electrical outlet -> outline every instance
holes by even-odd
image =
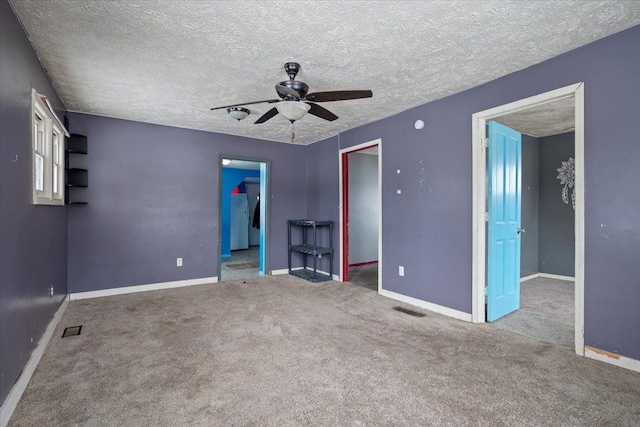
[[[50,286],[50,291],[49,293],[51,297],[54,295],[54,286],[52,286],[54,285]]]
[[[181,267],[183,264],[183,259],[181,258],[177,258],[177,262],[176,263],[177,267]]]
[[[318,258],[322,259],[320,258],[322,258],[322,254],[320,253],[318,254]]]
[[[399,266],[399,276],[404,276],[404,266]]]

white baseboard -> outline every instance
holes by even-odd
[[[383,289],[379,291],[380,295],[409,304],[450,317],[468,322],[472,322],[472,314],[463,312],[443,306],[407,296]]]
[[[558,280],[571,281],[575,281],[575,277],[560,275],[544,273],[538,273],[538,277],[543,278],[554,279]]]
[[[630,358],[606,351],[591,347],[585,346],[584,356],[588,358],[600,361],[637,372],[640,372],[640,360]]]
[[[544,278],[553,279],[557,280],[570,281],[574,282],[576,277],[560,275],[544,273],[536,273],[531,275],[520,278],[520,283],[537,278]]]
[[[279,275],[285,275],[289,273],[289,270],[287,269],[280,269],[276,270],[272,270],[270,271],[270,275],[274,276]],[[292,270],[300,269],[302,268],[295,268]]]
[[[274,276],[277,275],[284,275],[289,273],[289,269],[281,269],[277,270],[271,270],[270,275]],[[335,281],[339,281],[339,277],[337,274],[333,274],[331,278]],[[329,273],[322,270],[317,270],[317,272],[322,274],[329,275]],[[292,268],[292,270],[300,270],[304,268],[302,267],[295,267],[297,268]],[[308,272],[309,271],[313,271],[313,270],[307,267]]]
[[[216,275],[215,277],[192,279],[142,285],[130,286],[93,291],[75,293],[69,294],[70,300],[76,300],[109,296],[157,290],[175,288],[214,283],[218,283],[218,278]]]
[[[53,334],[68,304],[68,297],[65,297],[46,329],[37,345],[23,369],[18,379],[11,389],[0,409],[0,427],[6,427],[30,380],[43,354],[45,349]]]

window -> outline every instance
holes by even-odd
[[[33,149],[33,204],[64,205],[64,138],[68,133],[54,112],[46,97],[32,90],[33,123],[32,145]]]

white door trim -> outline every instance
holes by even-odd
[[[378,207],[379,211],[378,216],[378,293],[382,292],[382,212],[382,140],[381,138],[339,150],[338,156],[339,164],[339,229],[340,237],[339,241],[340,255],[339,260],[340,270],[339,281],[344,282],[344,273],[343,268],[345,255],[343,250],[344,238],[344,226],[343,222],[344,214],[343,210],[345,206],[343,202],[343,154],[362,150],[371,147],[378,146]]]
[[[484,214],[486,210],[486,173],[486,150],[482,147],[487,121],[499,116],[524,110],[558,100],[575,97],[575,191],[576,197],[575,218],[575,350],[577,354],[584,355],[584,181],[584,82],[575,84],[472,114],[472,166],[473,170],[472,217],[473,236],[472,241],[473,260],[472,265],[472,322],[477,323],[485,323],[485,307],[486,237]]]

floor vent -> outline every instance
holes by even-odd
[[[394,309],[394,310],[417,317],[423,317],[426,315],[422,313],[421,313],[408,309],[398,306],[392,308]]]
[[[71,336],[76,336],[81,334],[81,332],[82,326],[76,326],[72,327],[69,327],[65,328],[62,337],[63,338]]]

